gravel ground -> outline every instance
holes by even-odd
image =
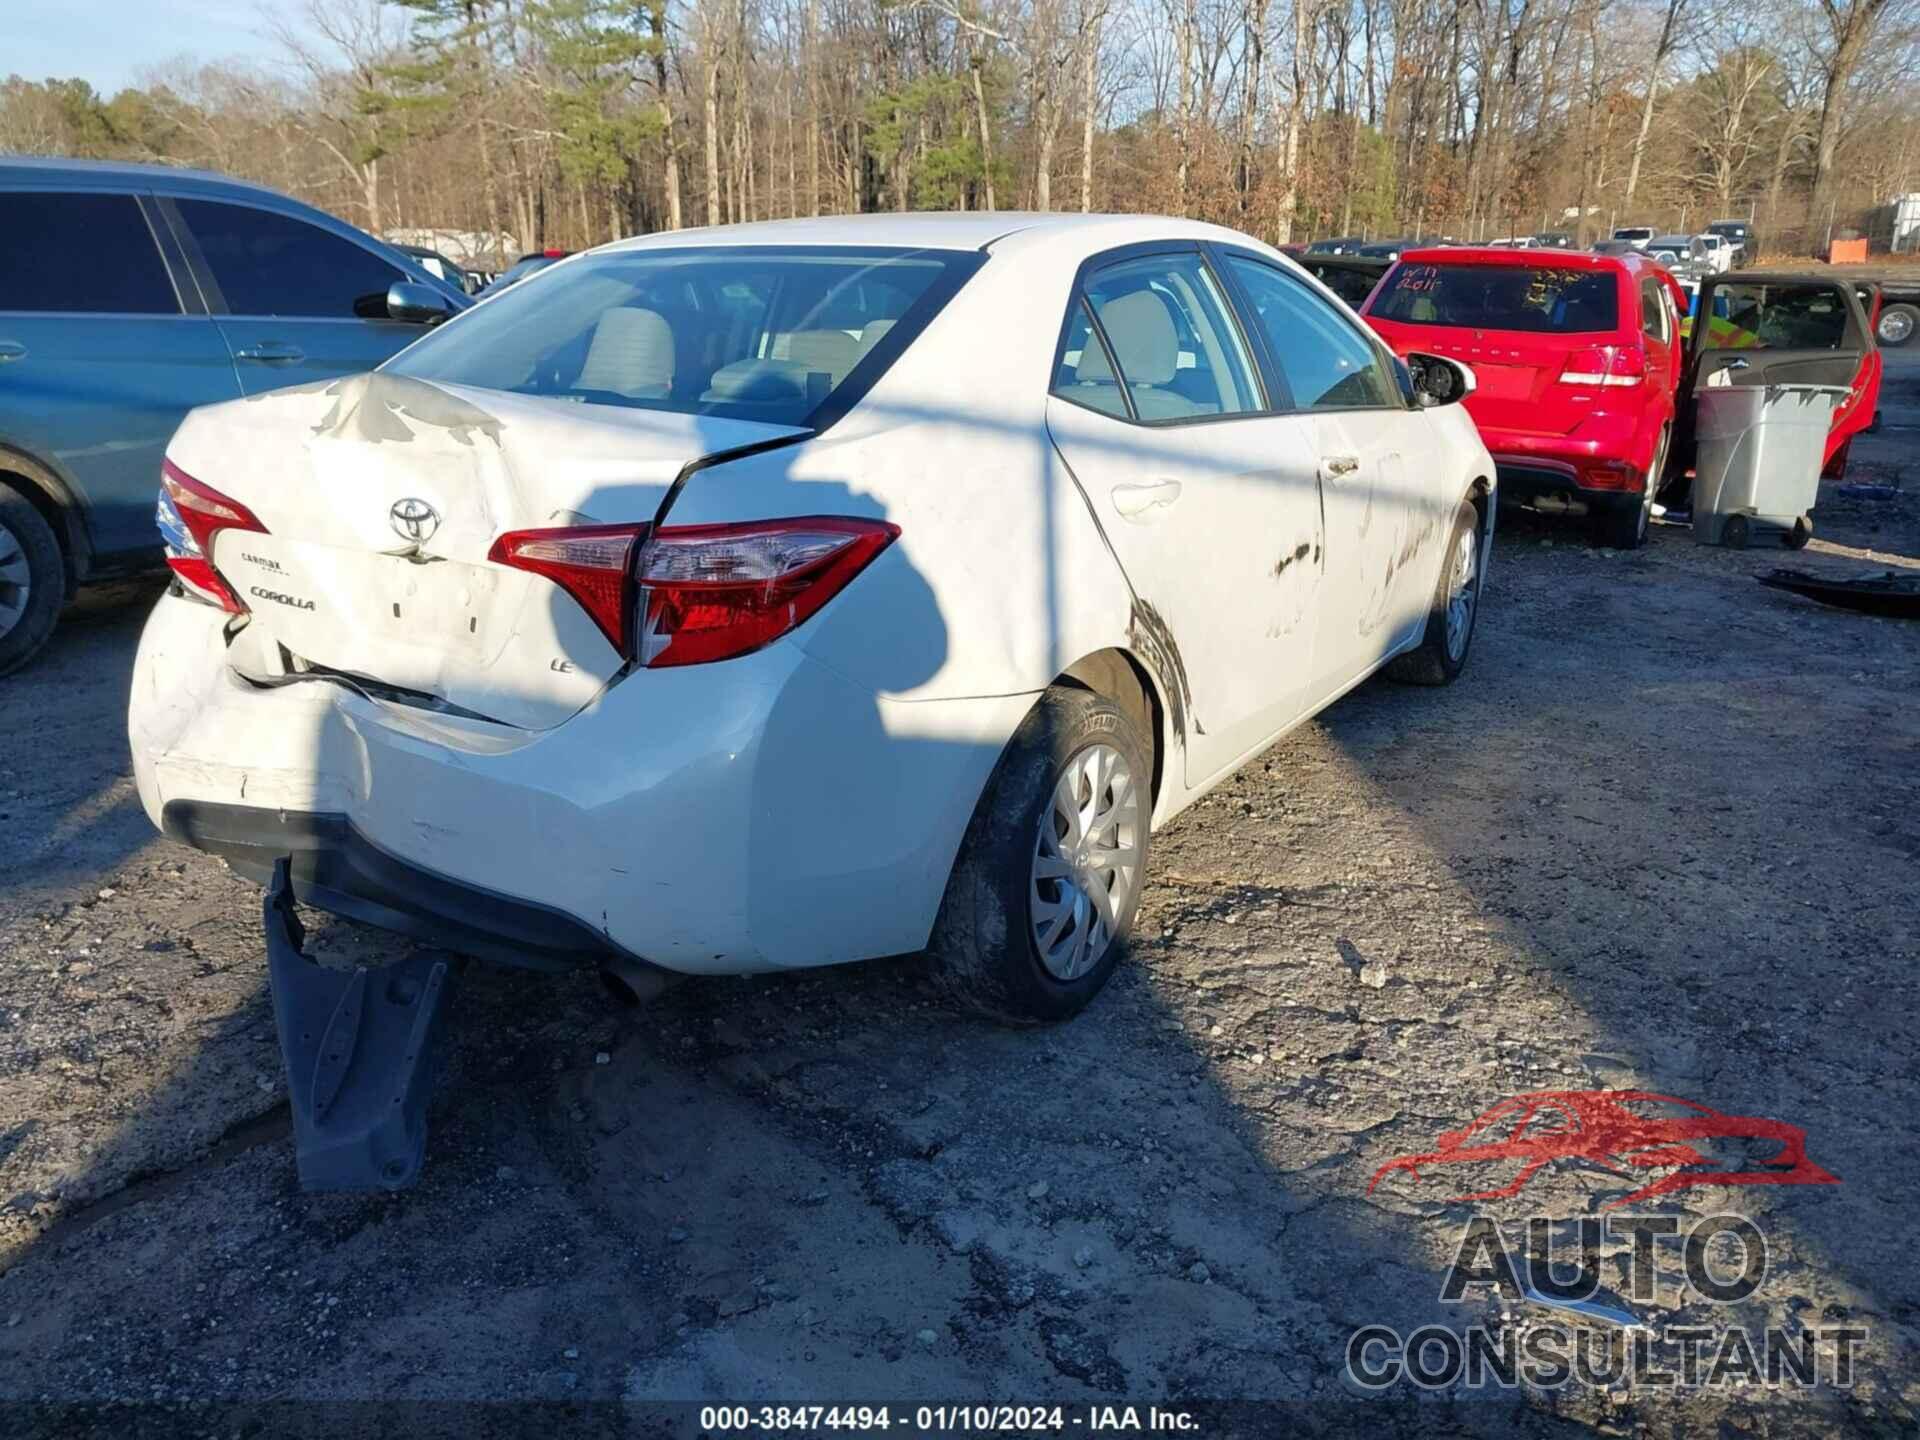
[[[613,1010],[596,983],[471,970],[456,997],[456,1047],[420,1187],[399,1197],[306,1197],[297,1192],[252,885],[149,832],[128,773],[122,710],[145,593],[88,596],[36,668],[0,684],[0,1395],[0,1399],[526,1399],[1307,1400],[1295,1419],[1347,1415],[1346,1339],[1359,1326],[1500,1320],[1490,1291],[1442,1304],[1441,1283],[1470,1217],[1591,1216],[1641,1182],[1571,1163],[1548,1166],[1512,1198],[1451,1204],[1448,1178],[1367,1186],[1377,1168],[1523,1090],[1639,1087],[1805,1127],[1808,1152],[1840,1185],[1696,1189],[1627,1206],[1634,1215],[1750,1215],[1769,1245],[1765,1283],[1730,1308],[1685,1293],[1672,1250],[1647,1322],[1866,1327],[1851,1388],[1453,1392],[1447,1424],[1532,1434],[1587,1427],[1668,1434],[1912,1433],[1920,1397],[1920,1271],[1898,1230],[1920,1171],[1914,965],[1920,926],[1920,627],[1839,614],[1753,584],[1782,553],[1702,551],[1672,528],[1635,556],[1592,550],[1566,525],[1507,517],[1468,676],[1441,693],[1372,682],[1293,735],[1158,837],[1136,945],[1109,992],[1073,1024],[1016,1034],[957,1019],[933,1002],[913,962],[682,986],[642,1011]],[[1859,446],[1853,477],[1904,489],[1825,496],[1809,568],[1920,565],[1920,357],[1894,356],[1884,433]],[[404,942],[314,915],[314,943],[339,954],[402,955]],[[1524,1303],[1506,1324],[1555,1318]]]

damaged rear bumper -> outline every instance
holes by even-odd
[[[454,880],[388,854],[359,832],[345,814],[300,812],[175,799],[162,808],[161,829],[171,838],[224,858],[234,870],[265,885],[275,879],[276,867],[284,866],[290,893],[302,903],[481,959],[539,969],[560,970],[599,965],[611,959],[636,960],[586,924],[562,912]]]
[[[634,959],[680,974],[734,974],[822,965],[911,952],[924,947],[972,809],[1005,743],[1033,702],[1023,694],[908,703],[874,694],[785,641],[721,664],[647,671],[607,690],[561,726],[530,731],[375,698],[330,679],[251,683],[229,661],[225,614],[181,598],[162,597],[146,627],[134,671],[128,721],[134,774],[144,808],[158,827],[262,880],[282,855],[300,900],[483,958],[547,969]]]
[[[361,1191],[404,1188],[416,1181],[425,1157],[427,1106],[440,1063],[445,1009],[454,975],[449,959],[427,952],[379,969],[332,970],[320,966],[303,954],[304,932],[295,910],[288,863],[284,858],[273,867],[263,908],[265,940],[275,1020],[286,1068],[300,1181],[306,1191]]]

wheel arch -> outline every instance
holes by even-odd
[[[1105,696],[1121,707],[1151,747],[1151,804],[1158,807],[1169,754],[1180,741],[1166,730],[1168,709],[1154,676],[1140,658],[1122,648],[1108,647],[1085,655],[1064,669],[1053,683],[1071,685]]]
[[[50,527],[59,546],[66,575],[69,598],[89,569],[92,551],[80,504],[74,491],[54,471],[15,448],[0,443],[0,483],[18,492],[33,505]]]

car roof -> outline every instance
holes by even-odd
[[[658,232],[601,246],[601,253],[647,248],[719,246],[875,246],[891,248],[979,251],[1017,237],[1026,242],[1086,240],[1090,251],[1157,239],[1214,239],[1224,243],[1259,244],[1250,237],[1213,225],[1167,216],[1000,211],[946,212],[922,211],[790,219]]]
[[[284,203],[290,198],[268,187],[209,171],[155,164],[46,157],[0,155],[0,183],[42,185],[52,182],[67,181],[93,187],[120,184],[134,189],[161,183],[171,188],[232,194],[239,193],[268,197]]]

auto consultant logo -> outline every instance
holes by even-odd
[[[1644,1091],[1535,1091],[1505,1099],[1459,1130],[1441,1134],[1432,1150],[1398,1156],[1377,1168],[1367,1189],[1441,1189],[1450,1201],[1482,1201],[1516,1196],[1548,1165],[1597,1169],[1631,1182],[1628,1193],[1575,1220],[1536,1215],[1512,1223],[1477,1214],[1466,1222],[1437,1299],[1446,1306],[1500,1301],[1500,1317],[1459,1327],[1431,1322],[1408,1331],[1378,1323],[1352,1330],[1344,1356],[1347,1379],[1358,1390],[1592,1386],[1670,1393],[1676,1388],[1756,1384],[1772,1387],[1850,1386],[1870,1331],[1859,1324],[1748,1324],[1731,1310],[1758,1293],[1769,1271],[1769,1247],[1759,1225],[1746,1215],[1716,1214],[1686,1222],[1674,1215],[1629,1216],[1612,1213],[1633,1202],[1705,1186],[1834,1185],[1840,1179],[1808,1158],[1804,1129],[1767,1118],[1727,1114],[1686,1099]],[[1661,1312],[1681,1311],[1688,1322],[1714,1319],[1703,1307],[1727,1307],[1718,1323],[1662,1323]]]
[[[1531,1092],[1503,1100],[1461,1130],[1442,1133],[1431,1151],[1399,1156],[1379,1167],[1368,1187],[1369,1194],[1388,1177],[1401,1173],[1414,1182],[1440,1181],[1456,1192],[1444,1198],[1454,1201],[1481,1201],[1516,1195],[1544,1167],[1565,1161],[1597,1168],[1625,1178],[1649,1178],[1602,1208],[1615,1209],[1653,1197],[1703,1186],[1839,1184],[1838,1177],[1807,1158],[1805,1130],[1772,1119],[1726,1114],[1678,1097],[1633,1090]]]
[[[1432,1390],[1466,1387],[1558,1389],[1575,1384],[1605,1389],[1623,1386],[1656,1392],[1738,1385],[1798,1388],[1851,1387],[1870,1329],[1856,1323],[1747,1325],[1731,1323],[1649,1324],[1629,1306],[1660,1304],[1662,1283],[1680,1282],[1676,1301],[1693,1321],[1705,1307],[1738,1305],[1760,1289],[1769,1268],[1769,1249],[1759,1227],[1745,1215],[1708,1215],[1685,1230],[1676,1216],[1584,1217],[1575,1223],[1531,1216],[1511,1242],[1493,1220],[1478,1216],[1466,1226],[1438,1298],[1445,1304],[1468,1303],[1489,1288],[1519,1316],[1457,1328],[1432,1322],[1406,1332],[1381,1323],[1360,1326],[1348,1336],[1344,1365],[1350,1382],[1363,1391],[1383,1391],[1401,1384]],[[1612,1248],[1626,1277],[1626,1295],[1606,1292],[1600,1281]],[[1555,1237],[1571,1225],[1577,1247],[1572,1255],[1556,1255]],[[1679,1275],[1659,1252],[1680,1249]]]
[[[403,538],[417,544],[431,538],[440,523],[440,517],[434,507],[424,500],[412,496],[396,501],[390,509],[390,522],[395,532]]]

